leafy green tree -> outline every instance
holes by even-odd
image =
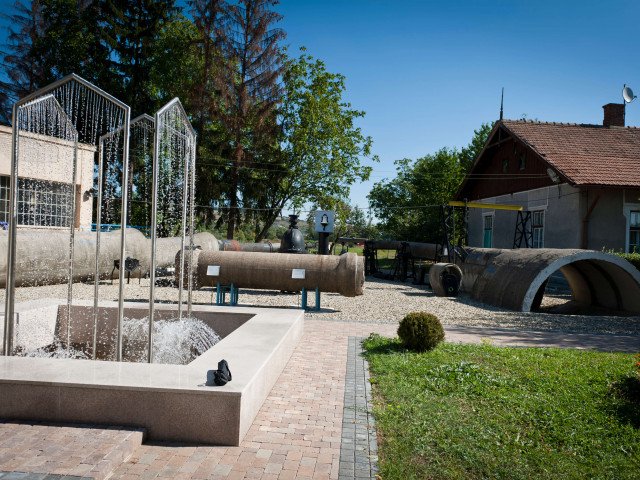
[[[324,63],[311,57],[303,50],[299,58],[286,58],[283,78],[284,92],[279,112],[282,140],[278,151],[279,164],[268,168],[262,173],[270,180],[264,183],[263,197],[262,228],[256,239],[260,239],[273,223],[282,209],[287,205],[300,209],[307,201],[325,209],[330,209],[349,196],[350,188],[355,182],[368,180],[372,167],[363,164],[363,157],[369,157],[375,162],[378,158],[371,155],[372,139],[364,134],[356,124],[358,118],[364,117],[365,112],[353,109],[343,98],[345,90],[345,77],[327,71]]]
[[[483,123],[478,129],[474,130],[474,134],[469,145],[461,149],[460,154],[460,162],[466,172],[469,172],[475,161],[481,152],[488,139],[490,133],[494,125],[490,123]]]
[[[369,201],[377,217],[381,219],[380,227],[386,235],[399,240],[429,242],[438,241],[440,229],[439,218],[440,213],[439,206],[449,201],[464,177],[464,172],[459,160],[459,152],[454,149],[443,148],[435,153],[418,159],[414,162],[408,159],[396,161],[397,176],[392,180],[379,182],[375,184],[368,196]]]
[[[397,176],[391,180],[384,180],[375,184],[368,196],[371,206],[380,222],[378,227],[385,236],[401,240],[425,242],[437,242],[441,240],[440,207],[453,198],[474,161],[484,146],[492,127],[486,123],[475,131],[471,143],[460,151],[455,149],[443,148],[434,153],[416,160],[404,159],[396,161]],[[463,219],[457,217],[457,221],[460,226]]]

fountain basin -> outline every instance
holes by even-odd
[[[303,332],[303,312],[298,310],[208,306],[198,305],[193,307],[193,317],[215,319],[227,325],[239,324],[218,343],[187,365],[175,365],[68,359],[13,357],[0,357],[0,418],[23,419],[119,425],[145,428],[149,439],[237,446],[247,432],[265,399],[289,359]],[[40,300],[16,305],[17,323],[27,325],[30,318],[48,311],[51,317],[65,302]],[[207,371],[215,369],[220,359],[228,360],[234,379],[222,387],[205,387]],[[125,302],[125,313],[143,309],[140,303]],[[174,310],[174,305],[157,305],[157,312]],[[101,307],[117,309],[117,302],[101,302]],[[87,307],[89,303],[73,302],[80,307]]]

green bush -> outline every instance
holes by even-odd
[[[436,316],[425,312],[411,312],[404,317],[399,324],[398,335],[406,348],[420,352],[431,350],[444,340],[444,330],[440,321]]]
[[[639,270],[640,270],[640,253],[626,253],[611,251],[606,252],[609,253],[622,257],[633,265]]]

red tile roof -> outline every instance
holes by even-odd
[[[606,127],[595,125],[569,124],[503,120],[504,127],[533,149],[573,184],[581,185],[631,186],[636,187],[640,186],[640,128],[632,127]]]

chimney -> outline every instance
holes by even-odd
[[[609,103],[603,106],[604,112],[603,126],[608,127],[614,126],[625,127],[625,104]]]

